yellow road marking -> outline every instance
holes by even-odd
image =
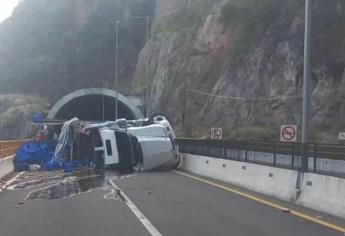
[[[207,184],[223,190],[229,192],[231,192],[246,198],[260,203],[271,207],[279,210],[283,211],[288,208],[272,202],[252,195],[223,185],[212,182],[208,180],[178,171],[173,171],[178,174]],[[317,218],[294,210],[290,210],[290,214],[301,218],[323,226],[340,232],[345,233],[345,227],[340,226],[323,220]]]

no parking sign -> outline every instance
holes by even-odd
[[[211,128],[211,139],[220,140],[221,140],[223,135],[222,128]]]
[[[297,140],[297,126],[295,125],[283,125],[281,126],[280,137],[280,141],[283,142],[296,142]]]

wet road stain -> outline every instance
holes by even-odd
[[[87,193],[96,190],[107,191],[103,198],[107,200],[123,200],[120,194],[110,186],[107,182],[108,179],[118,179],[129,178],[133,176],[133,174],[126,172],[110,172],[105,173],[104,171],[87,171],[89,172],[79,173],[77,175],[67,176],[55,176],[57,181],[50,185],[39,189],[34,190],[30,192],[26,195],[25,200],[50,200],[65,199],[70,198],[83,193]],[[39,181],[35,184],[42,182]]]
[[[88,169],[83,169],[76,172],[72,173],[65,174],[57,171],[56,175],[49,176],[49,175],[40,174],[40,172],[31,173],[25,174],[27,175],[20,177],[23,178],[11,184],[7,189],[10,190],[28,189],[29,188],[39,186],[45,184],[53,183],[65,180],[68,177],[81,177],[95,175],[103,175],[104,171],[102,170]],[[19,181],[21,180],[27,180],[25,181]]]
[[[7,188],[9,189],[7,190],[12,190],[25,189],[47,183],[55,182],[56,181],[60,181],[71,175],[57,175],[59,176],[41,177],[40,178],[22,182],[23,183],[15,183]]]
[[[75,195],[82,193],[88,192],[92,190],[100,188],[104,186],[104,178],[99,176],[93,176],[89,177],[84,177],[80,178],[74,177],[67,178],[63,181],[47,187],[30,192],[24,200],[47,200],[62,199],[69,198]]]

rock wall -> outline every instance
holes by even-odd
[[[153,15],[155,8],[155,0],[33,0],[21,1],[11,17],[0,24],[0,139],[18,139],[30,136],[26,122],[31,120],[31,114],[38,111],[49,112],[49,106],[65,95],[79,89],[94,87],[114,89],[115,85],[115,24],[116,20],[120,20],[118,27],[118,63],[119,89],[124,94],[131,93],[130,86],[137,61],[137,57],[146,40],[146,20],[130,18],[134,16],[140,16]],[[38,99],[36,95],[31,96],[30,94],[40,94]],[[143,94],[134,94],[140,97]]]
[[[146,68],[148,72],[151,111],[165,112],[171,117],[179,136],[192,137],[209,137],[210,127],[224,127],[224,138],[239,139],[279,140],[279,125],[287,123],[301,125],[303,68],[304,1],[296,0],[276,1],[272,0],[98,0],[28,0],[20,2],[12,17],[0,25],[0,94],[38,94],[52,103],[66,94],[80,88],[97,87],[114,88],[115,21],[119,19],[119,77],[120,93],[143,96],[146,89]],[[343,0],[314,0],[313,13],[313,69],[311,85],[311,112],[312,142],[337,143],[338,132],[345,130],[345,105],[344,101],[345,95],[345,52],[345,4]],[[146,43],[146,25],[144,19],[133,19],[132,16],[154,15],[150,24],[150,41]]]
[[[146,24],[144,20],[130,18],[135,16],[153,15],[155,8],[155,0],[78,0],[74,1],[66,0],[25,0],[20,3],[11,17],[0,25],[0,93],[38,93],[55,101],[67,94],[78,89],[93,87],[97,87],[114,89],[115,55],[115,22],[119,19],[118,32],[118,63],[119,85],[122,93],[128,92],[139,52],[142,48],[146,40]]]
[[[196,1],[182,0],[176,1],[158,0],[156,14],[152,31],[152,41],[140,52],[133,88],[142,89],[138,84],[145,72],[147,51],[150,59],[150,96],[154,111],[162,110],[170,115],[181,136],[194,137],[208,137],[210,127],[224,127],[226,138],[243,139],[279,139],[279,128],[281,124],[296,124],[300,126],[302,105],[304,14],[304,1],[290,0],[280,2],[272,0],[204,0]],[[345,31],[341,25],[345,22],[345,3],[340,0],[325,1],[315,0],[313,10],[313,69],[311,86],[312,102],[311,113],[312,141],[332,143],[337,142],[338,132],[345,129],[344,117],[345,113],[344,93],[345,89],[344,61]]]
[[[30,124],[31,118],[33,113],[37,112],[41,112],[43,114],[47,114],[50,106],[49,102],[37,96],[19,95],[0,95],[0,140],[7,140],[16,139],[29,138],[33,137],[34,133],[32,133],[34,129]]]

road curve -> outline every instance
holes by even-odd
[[[143,173],[118,177],[110,173],[102,176],[103,180],[90,178],[79,180],[82,192],[61,199],[65,190],[75,188],[75,183],[69,177],[61,183],[59,179],[52,183],[45,183],[27,188],[15,190],[6,190],[0,193],[0,236],[13,236],[24,235],[28,236],[47,235],[53,236],[70,235],[96,236],[101,235],[148,235],[153,232],[158,232],[162,235],[241,235],[283,236],[300,235],[306,236],[345,235],[338,231],[296,216],[239,195],[173,172],[156,172],[152,173]],[[332,221],[341,227],[345,225],[344,221],[327,216],[295,206],[286,205],[304,214],[316,216],[323,220]],[[110,178],[137,209],[133,211],[124,197],[110,185],[108,183]],[[54,198],[46,198],[53,189],[55,193]],[[149,231],[147,225],[151,225],[156,231]],[[266,198],[267,201],[278,202],[275,200]],[[22,205],[20,200],[27,198]],[[47,187],[49,191],[41,191]],[[258,195],[246,192],[251,195],[258,196]],[[135,214],[136,210],[141,214]],[[223,186],[229,185],[219,183]]]

